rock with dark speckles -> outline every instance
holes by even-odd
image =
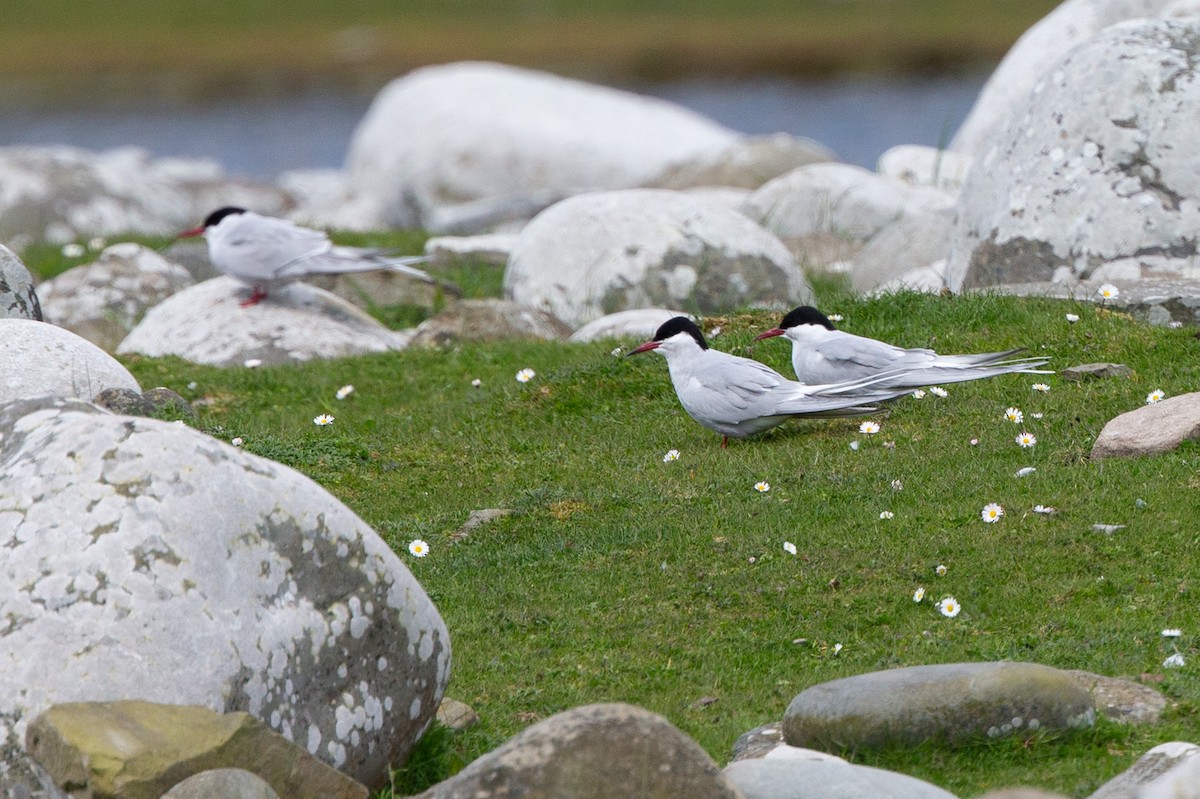
[[[42,321],[42,314],[38,297],[34,289],[32,277],[23,263],[11,250],[0,243],[0,318],[22,318]]]
[[[387,782],[389,766],[401,765],[433,717],[449,677],[450,649],[446,627],[421,585],[375,532],[318,484],[286,467],[221,442],[182,424],[110,414],[82,401],[42,398],[0,404],[0,474],[6,475],[0,498],[0,736],[22,738],[27,721],[54,703],[138,698],[153,702],[201,705],[220,712],[247,711],[314,755],[375,790]]]

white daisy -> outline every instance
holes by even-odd
[[[1156,389],[1148,394],[1145,400],[1146,404],[1155,404],[1161,401],[1165,398],[1165,393],[1160,389]]]
[[[1014,440],[1021,448],[1030,448],[1037,444],[1036,436],[1028,432],[1021,432]]]
[[[894,518],[894,513],[890,511],[884,510],[879,515],[879,520],[890,520]]]
[[[934,386],[929,388],[929,392],[935,396],[943,398],[949,395],[948,394],[947,390],[939,386]]]
[[[923,399],[926,395],[926,391],[922,389],[917,389],[913,391],[911,396],[915,399]]]
[[[937,607],[943,616],[952,618],[958,615],[961,611],[961,607],[957,601],[953,596],[948,596],[937,602]]]
[[[237,447],[241,447],[244,443],[244,439],[241,437],[234,437],[230,442],[232,446]]]
[[[253,358],[249,359],[246,359],[243,364],[245,368],[253,369],[261,366],[263,362],[261,359]]]
[[[868,420],[861,423],[859,428],[859,432],[866,435],[872,435],[878,433],[880,429],[880,425],[876,422]]]
[[[844,317],[839,314],[830,314],[827,318],[833,322],[842,322]]]
[[[1187,664],[1182,654],[1176,652],[1164,660],[1162,664],[1164,668],[1175,668],[1182,667]]]
[[[1004,514],[1004,510],[1002,506],[997,503],[990,503],[985,506],[981,512],[981,517],[985,523],[996,523]]]
[[[328,414],[321,414],[313,419],[313,423],[318,426],[327,426],[333,424],[335,417]]]
[[[840,643],[836,643],[832,649],[831,652],[834,656],[838,655],[843,648],[843,645]]]
[[[860,445],[858,441],[854,440],[849,443],[850,450],[857,451]]]
[[[1079,321],[1080,318],[1078,314],[1068,313],[1065,316],[1066,320],[1069,324],[1073,324]]]
[[[423,539],[415,539],[409,543],[408,548],[411,554],[416,557],[421,558],[425,557],[429,551],[429,546]]]
[[[1118,288],[1110,283],[1107,283],[1100,286],[1097,291],[1098,295],[1104,300],[1110,300],[1118,298],[1120,293]]]
[[[1036,383],[1031,386],[1031,390],[1040,392],[1045,393],[1050,391],[1049,385],[1044,383]]]
[[[897,492],[902,491],[904,487],[903,482],[899,479],[895,479],[891,481],[891,486],[892,490]]]
[[[679,459],[680,455],[679,451],[675,449],[670,449],[663,457],[663,462],[666,463],[672,462]]]
[[[475,388],[479,388],[482,386],[482,382],[480,378],[476,378],[471,381],[471,386]]]
[[[922,601],[925,595],[925,587],[919,587],[915,590],[912,598],[914,602],[918,603]]]
[[[529,383],[537,374],[530,368],[522,368],[516,375],[516,380],[521,383]]]
[[[1052,507],[1039,504],[1034,506],[1032,510],[1034,513],[1050,515],[1051,514],[1057,513],[1057,508]]]
[[[783,541],[783,547],[784,551],[792,555],[797,555],[797,548],[795,544],[788,541]]]
[[[1024,418],[1022,411],[1014,407],[1008,407],[1004,413],[1006,419],[1016,424],[1020,424]]]
[[[764,481],[758,481],[754,486],[755,490],[761,493],[769,492],[770,486],[768,482]]]
[[[355,390],[353,385],[348,384],[339,388],[335,394],[336,398],[339,400],[343,400]]]
[[[1168,628],[1161,631],[1161,637],[1174,638],[1182,636],[1182,630],[1178,628]]]
[[[85,249],[82,244],[74,243],[68,243],[62,247],[61,252],[64,257],[71,258],[76,258],[84,255]]]
[[[939,564],[939,565],[935,567],[935,573],[939,576],[944,576],[947,572],[947,567],[944,565]]]
[[[1023,467],[1016,471],[1015,476],[1019,478],[1025,477],[1036,472],[1038,470],[1034,467]]]
[[[610,351],[610,355],[613,357],[620,357],[623,353],[623,348],[619,346]]]

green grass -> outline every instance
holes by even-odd
[[[202,404],[198,426],[307,473],[363,517],[405,560],[435,602],[452,635],[453,663],[449,693],[477,709],[483,724],[462,736],[440,730],[423,741],[409,766],[396,774],[395,795],[419,791],[546,716],[590,702],[628,701],[666,716],[723,764],[737,735],[780,718],[793,695],[818,682],[897,666],[1010,658],[1131,678],[1148,673],[1177,705],[1158,728],[1129,728],[1106,722],[1083,734],[1019,738],[953,749],[931,746],[880,753],[849,753],[855,761],[913,774],[963,796],[1021,783],[1083,797],[1156,743],[1200,738],[1194,619],[1200,446],[1151,458],[1090,462],[1089,448],[1107,419],[1140,406],[1153,388],[1174,396],[1194,389],[1200,376],[1193,331],[1149,327],[1085,304],[991,296],[941,297],[907,294],[853,301],[827,282],[825,311],[842,313],[848,330],[953,353],[1027,346],[1057,368],[1107,359],[1132,366],[1134,378],[1075,384],[1051,375],[1048,395],[1029,390],[1036,377],[1012,376],[950,387],[948,398],[904,399],[879,418],[883,431],[866,441],[853,421],[799,422],[720,450],[720,439],[682,414],[659,356],[613,357],[613,343],[462,345],[446,351],[414,351],[290,367],[220,370],[173,360],[130,359],[128,365],[144,386],[167,385]],[[713,346],[741,353],[775,317],[748,311],[707,322],[724,327]],[[517,511],[457,541],[451,537],[473,509]],[[1020,407],[1039,444],[1022,451],[1002,413],[1008,405]],[[1158,631],[1182,626],[1186,668],[1164,671],[1160,663],[1172,651]],[[786,372],[789,347],[777,340],[753,345],[752,355]],[[942,619],[931,604],[948,593],[962,602],[961,616]],[[980,521],[987,502],[1001,502],[1007,515],[994,526]],[[420,536],[432,545],[427,559],[411,558],[406,543]],[[332,428],[316,428],[310,420],[323,411],[337,416]],[[1095,522],[1128,525],[1112,536],[1091,531]],[[513,378],[526,365],[538,373],[526,386]],[[1053,517],[1028,512],[1039,503],[1059,508]],[[357,389],[343,402],[333,392],[347,382]],[[923,604],[910,599],[918,584],[929,591]],[[1039,471],[1020,480],[1013,473],[1025,465]],[[683,454],[675,463],[661,461],[672,447]],[[767,494],[752,489],[758,479],[771,482]]]
[[[70,82],[93,77],[89,86],[114,89],[105,79],[123,76],[137,87],[207,95],[324,81],[379,80],[421,65],[466,59],[489,59],[608,79],[771,73],[816,75],[844,71],[907,72],[984,65],[995,62],[1021,33],[1056,6],[1056,0],[1012,0],[1002,3],[953,0],[907,0],[901,3],[872,0],[667,0],[648,4],[624,0],[556,0],[534,3],[496,3],[489,0],[410,0],[406,2],[293,0],[282,14],[278,3],[184,0],[168,3],[139,0],[82,3],[71,0],[9,0],[0,32],[0,73],[11,79],[28,78]]]

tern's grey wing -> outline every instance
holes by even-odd
[[[840,374],[861,374],[899,368],[919,368],[932,362],[937,356],[933,350],[916,348],[904,349],[881,341],[846,333],[828,336],[813,344],[811,349]]]
[[[268,281],[298,276],[304,272],[294,273],[294,266],[329,250],[332,246],[325,233],[296,225],[286,220],[246,213],[238,217],[237,224],[222,234],[220,249],[224,257],[218,267],[237,277],[253,281]]]

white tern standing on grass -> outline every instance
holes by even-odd
[[[386,251],[336,245],[323,232],[300,226],[286,220],[265,216],[237,207],[224,207],[209,214],[202,224],[179,234],[180,238],[203,235],[207,242],[210,259],[218,270],[251,286],[251,296],[240,304],[244,307],[255,305],[266,297],[270,288],[310,275],[347,273],[386,269],[396,270],[429,283],[437,282],[428,274],[409,265],[430,260],[427,256],[392,257]]]
[[[873,339],[837,330],[829,319],[814,307],[800,306],[784,316],[778,327],[762,332],[755,341],[782,335],[792,342],[792,366],[798,381],[813,385],[866,378],[888,371],[894,374],[875,387],[916,388],[928,385],[968,381],[1012,373],[1048,374],[1053,372],[1033,368],[1048,362],[1046,358],[1012,358],[1020,349],[981,354],[957,355],[940,355],[932,349],[916,348],[906,349]]]
[[[881,377],[830,385],[807,386],[788,379],[758,361],[710,349],[700,329],[687,317],[674,317],[659,327],[653,338],[634,349],[629,355],[655,350],[666,358],[672,383],[682,407],[699,424],[723,435],[722,448],[727,446],[729,437],[743,438],[774,427],[793,417],[842,417],[864,415],[879,410],[868,404],[897,397],[908,390],[880,389],[874,385]]]

